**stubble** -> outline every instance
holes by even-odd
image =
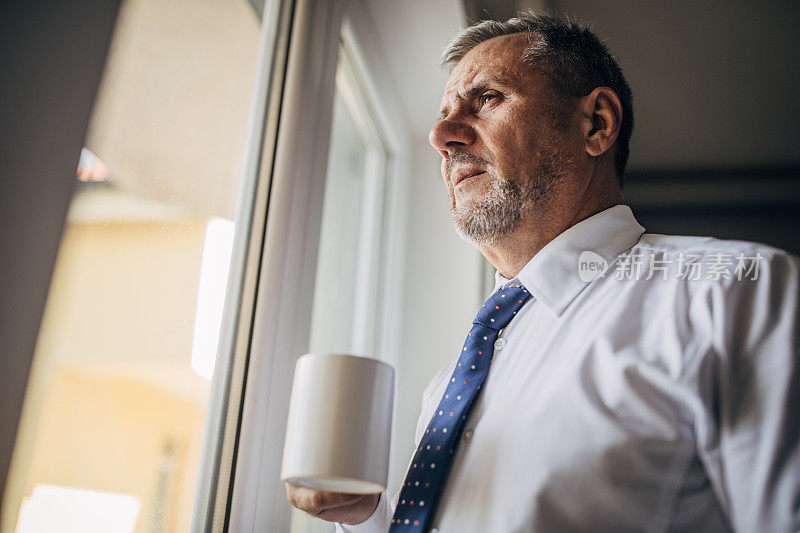
[[[490,181],[488,190],[478,199],[466,206],[460,207],[456,206],[454,188],[448,184],[451,218],[457,234],[475,247],[491,245],[517,228],[523,218],[533,213],[542,202],[550,196],[554,187],[567,174],[571,159],[563,138],[554,131],[552,135],[538,152],[537,164],[534,170],[527,175],[518,176],[514,179],[507,179],[487,170],[487,176]],[[457,154],[452,155],[453,161],[485,164],[484,160],[468,154]]]

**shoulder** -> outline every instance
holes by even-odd
[[[663,289],[681,292],[691,296],[712,295],[718,300],[731,304],[733,299],[740,299],[747,294],[766,293],[764,297],[772,300],[797,296],[797,280],[800,269],[800,258],[786,251],[763,243],[739,240],[729,240],[710,237],[678,236],[645,233],[627,254],[628,264],[636,263],[638,278],[647,282],[647,289],[658,293]],[[617,268],[626,267],[624,256]]]
[[[719,254],[747,254],[752,255],[761,254],[762,257],[769,258],[776,256],[793,256],[784,250],[762,243],[741,240],[723,239],[705,236],[687,236],[644,233],[634,248],[645,252],[649,251],[674,256],[681,254],[693,253],[706,257]]]
[[[795,276],[800,259],[787,251],[762,243],[739,240],[731,240],[708,237],[664,235],[646,233],[622,258],[623,262],[632,257],[638,260],[638,266],[653,270],[663,271],[661,278],[668,278],[687,288],[714,286],[722,290],[752,289],[769,281],[775,281],[775,276]],[[734,284],[743,281],[753,282],[746,284]]]
[[[680,347],[683,359],[697,353],[745,352],[754,350],[762,339],[779,327],[785,335],[796,331],[800,270],[800,259],[786,251],[761,243],[703,237],[643,234],[637,244],[616,259],[613,269],[609,269],[603,289],[610,307],[614,307],[616,302],[624,302],[624,311],[627,317],[635,317],[652,345],[675,345]]]
[[[674,265],[677,279],[673,289],[685,295],[686,324],[689,329],[706,337],[711,351],[725,357],[750,357],[767,349],[774,351],[794,350],[793,341],[798,332],[798,301],[800,297],[800,259],[787,251],[761,243],[737,240],[726,240],[707,237],[690,237],[647,234],[639,241],[640,252],[652,257],[649,261],[656,261],[659,257]],[[697,272],[688,272],[694,267]]]

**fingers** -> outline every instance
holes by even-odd
[[[349,494],[323,491],[300,486],[286,482],[287,500],[294,506],[311,514],[318,515],[323,512],[338,507],[352,504],[363,498],[363,495],[357,494]]]
[[[371,516],[376,508],[380,499],[380,494],[370,494],[366,495],[331,492],[313,489],[296,485],[286,482],[287,499],[291,505],[316,517],[324,520],[346,524],[359,524]]]

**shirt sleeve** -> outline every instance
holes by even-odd
[[[691,313],[698,331],[706,332],[707,345],[698,358],[689,383],[696,402],[695,430],[698,451],[716,495],[735,531],[800,531],[800,358],[798,322],[798,258],[783,252],[768,253],[761,259],[757,279],[733,279],[724,284],[711,284],[693,298]]]

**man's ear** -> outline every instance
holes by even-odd
[[[586,151],[590,156],[597,157],[606,152],[614,143],[619,133],[622,117],[622,107],[620,99],[614,91],[607,87],[597,87],[588,95],[580,99],[579,106],[581,113],[581,133],[583,137]]]

